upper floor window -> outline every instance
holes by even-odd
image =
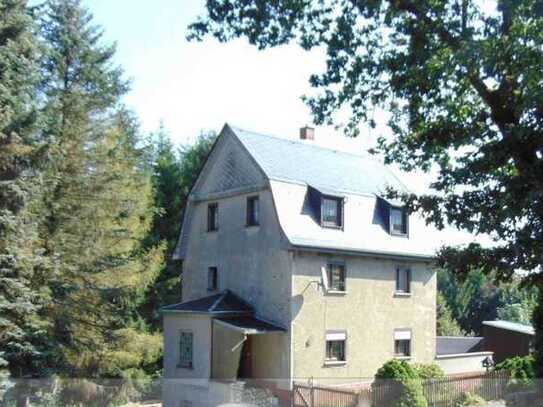
[[[321,203],[321,221],[323,226],[328,227],[342,227],[343,221],[343,199],[334,197],[323,197]]]
[[[398,235],[407,235],[407,212],[404,208],[394,207],[390,207],[390,233]]]
[[[180,331],[179,348],[179,362],[178,366],[184,368],[193,368],[193,332]]]
[[[325,363],[331,363],[346,362],[346,331],[328,331],[326,334],[326,348]]]
[[[217,267],[209,267],[208,270],[208,291],[213,291],[218,289],[218,272]]]
[[[247,218],[246,220],[247,226],[254,226],[259,225],[259,198],[258,196],[254,196],[252,197],[248,197],[247,200]]]
[[[208,205],[208,212],[207,221],[208,231],[217,231],[219,227],[218,218],[218,203],[212,203]]]
[[[345,291],[346,287],[346,279],[345,264],[341,263],[330,263],[327,265],[328,283],[329,289],[333,291]]]
[[[411,292],[411,269],[404,267],[396,267],[396,292],[402,294],[407,294]]]
[[[394,355],[397,357],[411,357],[411,330],[407,329],[398,329],[394,331]]]

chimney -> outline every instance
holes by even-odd
[[[315,132],[314,128],[306,126],[300,128],[300,139],[303,140],[314,140]]]

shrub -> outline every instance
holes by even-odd
[[[421,380],[436,379],[446,377],[443,371],[435,362],[430,364],[414,364],[413,367],[418,376]]]
[[[486,405],[486,401],[481,397],[479,395],[467,392],[464,392],[459,398],[456,402],[455,404],[457,407],[472,406],[477,406]]]
[[[522,357],[519,356],[507,359],[497,365],[495,369],[499,371],[502,370],[508,371],[510,375],[510,380],[507,386],[509,391],[515,391],[527,389],[533,386],[536,375],[536,364],[534,356],[526,356]]]
[[[418,377],[417,371],[408,363],[404,361],[393,359],[394,360],[387,361],[377,372],[375,376],[376,379],[391,379],[401,381],[405,381],[411,379],[417,379]]]
[[[417,379],[409,379],[403,383],[403,390],[400,397],[393,405],[395,407],[427,407],[428,405],[427,401],[424,396],[421,381]]]

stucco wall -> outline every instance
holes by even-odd
[[[476,352],[478,353],[455,355],[445,355],[436,357],[436,362],[447,375],[474,373],[481,373],[486,371],[482,364],[483,360],[488,356],[492,356],[492,352]]]
[[[436,275],[425,263],[409,263],[383,259],[345,256],[331,256],[313,253],[297,252],[294,257],[293,298],[292,302],[294,358],[294,376],[298,379],[312,377],[326,379],[364,378],[373,377],[379,367],[394,356],[394,330],[400,328],[412,329],[412,362],[434,362],[435,354],[436,292]],[[321,269],[330,260],[340,260],[345,262],[347,272],[346,295],[324,294],[319,284],[321,280]],[[343,329],[347,331],[346,357],[348,362],[344,366],[324,367],[326,330]],[[397,265],[409,265],[412,270],[411,297],[395,297],[395,270]]]
[[[210,159],[194,193],[195,199],[192,204],[189,237],[183,267],[183,302],[214,294],[207,290],[207,273],[209,267],[218,267],[218,292],[228,289],[250,303],[254,308],[258,317],[287,328],[290,320],[291,280],[290,276],[291,258],[288,252],[283,249],[282,233],[278,223],[271,192],[259,169],[246,155],[238,141],[227,135],[223,139]],[[267,350],[278,356],[269,360],[266,370],[276,376],[286,378],[290,373],[289,360],[289,333],[284,333],[267,343]],[[259,195],[260,226],[246,227],[246,205],[247,197]],[[210,202],[217,202],[219,206],[219,231],[207,232],[207,209]],[[255,345],[255,351],[258,357],[258,349]]]
[[[211,355],[209,351],[211,344],[211,319],[207,316],[192,315],[168,313],[164,315],[164,345],[165,349],[164,358],[164,377],[168,379],[178,378],[195,379],[207,379],[210,377]],[[178,363],[180,358],[179,351],[180,331],[187,331],[193,333],[193,366],[191,369],[178,367]]]

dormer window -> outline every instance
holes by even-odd
[[[337,197],[323,196],[321,202],[321,222],[323,227],[341,228],[343,225],[343,199]]]
[[[396,235],[407,235],[407,212],[405,208],[399,207],[390,207],[390,233]]]

